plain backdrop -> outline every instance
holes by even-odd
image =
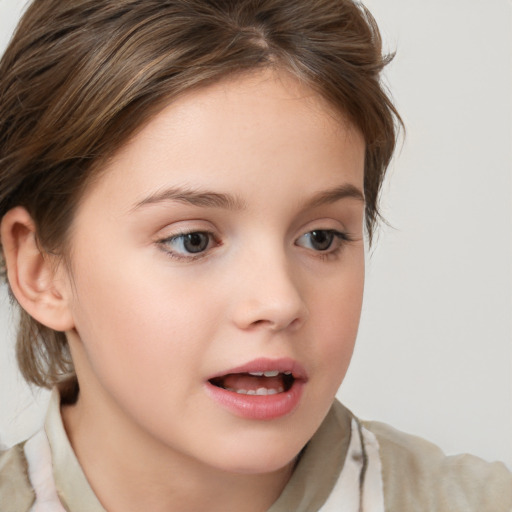
[[[392,165],[383,192],[383,211],[391,227],[384,226],[368,257],[366,293],[359,337],[351,368],[338,396],[360,417],[385,421],[400,429],[426,437],[442,447],[448,453],[471,452],[488,460],[501,459],[512,469],[512,208],[512,2],[505,0],[370,0],[366,3],[379,23],[387,49],[398,53],[386,73],[386,80],[405,122],[408,133]],[[0,443],[11,444],[26,437],[41,424],[48,394],[28,389],[22,382],[13,360],[14,325],[4,287],[0,299]],[[0,0],[0,50],[5,47],[24,3],[17,0]]]

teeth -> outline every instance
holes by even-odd
[[[253,376],[262,377],[260,376],[270,377],[274,377],[278,376],[280,372],[276,370],[275,371],[255,372],[249,372],[249,375]],[[284,373],[289,375],[292,372],[287,373],[287,372]]]
[[[268,389],[263,387],[256,390],[250,390],[240,389],[236,390],[231,388],[226,388],[226,390],[234,392],[245,395],[255,395],[262,396],[273,395],[284,392],[284,388],[280,387],[277,389]]]
[[[292,372],[290,371],[284,372],[285,373],[283,374],[288,376],[292,374]]]

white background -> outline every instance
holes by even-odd
[[[512,2],[505,0],[368,0],[366,4],[378,20],[388,49],[396,49],[397,55],[385,76],[407,127],[407,137],[390,171],[390,178],[384,186],[383,210],[392,228],[384,227],[368,259],[366,295],[359,339],[351,368],[339,396],[360,417],[388,422],[400,429],[426,437],[441,446],[447,453],[470,452],[489,460],[502,459],[512,469],[512,217],[511,213],[512,121]],[[13,326],[4,293],[0,307],[0,442],[10,444],[25,437],[39,425],[47,394],[36,394],[36,404],[15,369],[13,353]],[[17,0],[0,0],[0,49],[4,48],[24,3]]]

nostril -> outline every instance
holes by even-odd
[[[257,328],[266,327],[271,330],[276,330],[276,331],[289,328],[295,328],[299,327],[302,323],[304,319],[298,318],[294,318],[291,322],[287,322],[284,318],[282,322],[281,319],[268,319],[270,320],[261,319],[253,321],[248,328]]]

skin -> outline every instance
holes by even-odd
[[[309,203],[323,192],[341,187],[363,191],[364,141],[360,133],[313,92],[285,74],[268,71],[228,80],[184,95],[160,113],[117,153],[86,193],[79,206],[71,233],[70,269],[60,266],[55,277],[71,325],[67,333],[80,385],[78,403],[62,408],[64,423],[74,450],[97,496],[107,510],[264,511],[276,500],[290,476],[295,458],[320,425],[347,370],[355,342],[360,315],[364,281],[363,198],[352,195],[314,205]],[[299,405],[286,416],[264,421],[242,418],[221,406],[205,392],[205,383],[211,376],[260,358],[291,358],[303,365],[308,377]],[[189,191],[207,190],[231,196],[233,205],[199,205],[177,200],[154,200],[159,193],[177,187]],[[188,232],[209,232],[206,249],[195,255],[187,252],[179,235]],[[327,250],[319,250],[307,234],[315,230],[341,233]]]

